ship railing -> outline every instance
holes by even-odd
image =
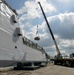
[[[23,40],[23,44],[24,44],[32,48],[36,49],[40,51],[45,52],[44,48],[40,46],[36,43],[33,42],[25,37],[23,37],[22,40]]]
[[[45,52],[44,48],[38,45],[37,44],[37,48],[41,51],[43,52],[41,53],[45,53]]]

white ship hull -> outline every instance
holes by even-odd
[[[11,16],[15,13],[11,10],[10,11],[11,11],[10,15],[8,15],[9,11],[7,14],[7,12],[6,9],[4,7],[3,9],[3,7],[4,3],[3,2],[0,6],[2,11],[0,11],[0,65],[1,67],[6,66],[11,66],[17,63],[18,62],[46,62],[47,60],[45,54],[45,52],[40,50],[36,48],[36,46],[33,47],[32,44],[33,42],[30,41],[27,43],[27,40],[25,40],[24,41],[26,41],[26,44],[23,43],[23,40],[24,38],[25,37],[16,35],[17,33],[16,28],[20,28],[19,27],[18,21],[17,23],[13,23],[12,20]],[[6,11],[6,12],[5,14],[4,12],[5,12]],[[6,10],[4,11],[4,9]],[[7,9],[7,6],[6,7]]]

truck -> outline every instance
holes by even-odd
[[[54,64],[57,65],[72,66],[74,66],[74,53],[71,53],[69,57],[67,58],[65,57],[64,59],[63,57],[58,46],[54,36],[51,28],[49,24],[44,11],[42,7],[40,2],[38,2],[39,5],[41,9],[45,20],[48,27],[50,33],[52,37],[54,44],[56,48],[57,55],[55,56],[54,57]]]

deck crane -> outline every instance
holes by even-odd
[[[47,19],[42,7],[40,2],[38,2],[39,5],[42,11],[44,18],[46,22],[51,35],[54,42],[56,48],[57,54],[56,58],[62,58],[61,54],[56,41],[52,31]]]

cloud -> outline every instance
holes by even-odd
[[[37,43],[41,46],[45,48],[46,52],[50,53],[52,55],[53,53],[53,55],[57,53],[56,50],[55,45],[54,47],[54,43],[51,36],[45,21],[42,19],[42,15],[43,16],[40,8],[38,4],[36,3],[39,1],[40,1],[43,8],[46,14],[49,13],[49,14],[53,12],[56,12],[57,10],[53,4],[50,4],[52,3],[48,0],[33,0],[29,1],[27,0],[24,4],[23,8],[22,6],[19,10],[17,10],[20,15],[20,19],[18,20],[20,20],[20,24],[23,31],[23,35],[24,35],[30,39],[31,40]],[[74,32],[74,13],[70,12],[66,12],[64,13],[60,13],[57,15],[49,17],[49,15],[47,18],[49,22],[50,26],[52,30],[56,40],[61,53],[65,53],[66,52],[68,54],[72,52],[73,52],[74,46],[74,42],[73,44],[74,40],[74,34],[73,36]],[[41,18],[42,20],[40,23],[39,21],[38,28],[40,39],[40,41],[35,41],[34,38],[36,35],[37,28],[37,24],[34,24],[34,21],[40,20]],[[64,3],[64,1],[68,4],[69,2],[69,0],[57,0],[60,4],[63,3]],[[72,1],[73,0],[71,0],[70,4]],[[35,19],[37,20],[34,20]]]
[[[26,36],[27,36],[33,40],[32,38],[35,36],[36,29],[35,26],[30,26],[33,25],[31,24],[33,23],[27,22],[33,20],[37,18],[41,18],[42,15],[43,17],[42,12],[37,2],[41,2],[41,3],[43,7],[45,12],[48,13],[55,12],[56,10],[57,9],[53,6],[55,5],[53,5],[49,2],[47,1],[49,0],[32,0],[30,1],[25,1],[24,6],[17,10],[17,11],[20,16],[20,18],[19,19],[22,30],[25,30],[25,34],[23,31],[23,35],[26,34]],[[43,28],[45,28],[45,24],[43,22],[42,25],[39,25],[39,30],[41,31],[42,28],[42,33],[43,33],[45,29]],[[46,34],[47,33],[43,34],[40,34],[41,37],[45,36]],[[33,27],[31,29],[29,29],[31,28],[27,26],[29,26]],[[26,30],[26,29],[30,31],[29,32],[27,31]],[[35,31],[35,32],[34,33],[34,31]],[[32,37],[29,37],[30,36]]]
[[[47,18],[48,20],[54,35],[59,48],[61,53],[62,53],[62,54],[66,52],[68,54],[73,52],[74,46],[74,34],[73,36],[74,30],[74,13],[64,13],[62,14],[61,12],[61,14],[53,16]],[[24,35],[27,37],[31,40],[37,43],[41,46],[44,47],[44,48],[48,54],[49,52],[51,56],[53,52],[53,55],[57,53],[56,50],[55,45],[54,47],[54,43],[51,36],[45,21],[43,21],[41,25],[40,23],[38,26],[39,35],[40,37],[40,41],[35,41],[34,39],[35,35],[36,37],[37,25],[33,26],[33,24],[32,26],[30,22],[29,24],[29,22],[25,24],[25,27],[29,28],[29,31],[25,31],[26,34]]]
[[[66,40],[62,39],[60,42],[60,44],[59,44],[61,49],[65,49],[68,50],[71,49],[69,50],[74,49],[74,39],[72,40]]]
[[[53,4],[50,4],[52,3],[48,0],[36,0],[36,2],[40,2],[44,10],[44,11],[49,13],[57,11],[57,10]]]
[[[54,35],[59,48],[61,53],[65,53],[66,52],[68,54],[72,52],[73,52],[74,46],[74,34],[73,36],[74,30],[74,13],[64,13],[62,14],[57,15],[49,17],[48,16],[48,20],[49,22]],[[34,37],[36,36],[36,31],[37,31],[36,27],[37,29],[36,25],[34,26],[33,27],[30,23],[26,23],[28,24],[27,27],[29,24],[32,26],[29,26],[29,31],[30,32],[26,31],[26,36],[30,38],[28,39],[30,39],[35,42],[39,44],[41,46],[45,48],[46,52],[50,53],[49,52],[52,54],[53,53],[54,54],[58,53],[56,51],[55,45],[54,47],[54,43],[51,36],[45,21],[43,21],[43,23],[39,25],[38,26],[38,31],[40,31],[39,34],[41,40],[37,42],[38,41],[34,41]]]
[[[73,2],[73,0],[57,0],[59,2],[64,3],[66,3],[64,4],[69,3]]]
[[[73,36],[74,32],[74,13],[64,13],[62,14],[61,12],[61,14],[49,17],[48,16],[48,20],[49,22],[54,35],[59,48],[61,53],[65,53],[66,52],[68,54],[74,52],[73,50],[74,48],[74,34]],[[45,37],[42,37],[43,40],[40,42],[39,43],[44,46],[47,51],[48,53],[48,51],[51,52],[51,49],[53,53],[56,51],[53,40],[52,39],[49,31],[48,30],[47,26],[45,22],[44,21],[41,25],[43,26],[42,30],[47,34]],[[49,48],[52,47],[54,48]]]
[[[60,6],[61,10],[66,9],[63,11],[71,11],[69,12],[73,11],[71,9],[73,8],[74,4],[74,0],[56,0],[57,4],[58,3],[57,7],[59,8]],[[63,6],[63,7],[62,8],[62,6]]]
[[[57,35],[61,38],[66,39],[74,39],[73,32],[74,34],[74,29],[73,31],[74,25],[74,13],[63,13],[65,14],[61,14],[51,17],[48,18],[48,19],[50,23],[53,33]]]
[[[74,48],[74,34],[73,36],[74,30],[74,13],[65,13],[61,14],[51,17],[48,18],[51,28],[55,36],[56,34],[58,37],[56,39],[58,45],[61,53],[62,51],[67,53],[68,54],[74,52],[73,50]],[[48,31],[47,33],[49,33]],[[47,31],[47,30],[46,29],[46,31]]]
[[[36,3],[33,1],[27,1],[23,4],[25,5],[18,10],[16,11],[21,15],[23,16],[21,16],[22,20],[29,19],[35,19],[36,17],[40,17],[40,13],[38,11],[38,7],[37,3]]]
[[[33,0],[29,1],[25,1],[24,6],[17,10],[18,14],[23,15],[20,17],[21,21],[28,19],[34,19],[38,17],[39,19],[41,17],[42,13],[40,8],[37,2],[41,2],[43,8],[46,13],[56,12],[57,9],[55,8],[53,4],[52,4],[47,0]]]

